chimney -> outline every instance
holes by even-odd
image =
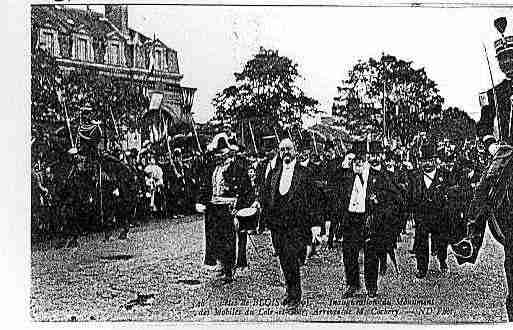
[[[105,5],[105,16],[111,23],[117,27],[124,36],[128,36],[128,5]]]

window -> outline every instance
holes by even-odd
[[[78,38],[77,43],[76,54],[76,58],[80,60],[85,61],[87,60],[87,39],[82,38]]]
[[[162,52],[160,50],[156,50],[155,53],[155,68],[159,70],[162,69]]]
[[[111,43],[109,48],[108,61],[109,64],[120,64],[120,48],[119,44],[115,43]]]
[[[50,32],[42,32],[40,43],[40,47],[43,49],[47,50],[51,53],[53,53],[52,48],[53,50],[53,34]]]

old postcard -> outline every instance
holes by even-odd
[[[26,198],[30,232],[30,319],[35,322],[155,321],[330,322],[437,324],[442,323],[501,323],[513,320],[513,146],[513,5],[505,2],[460,3],[270,2],[179,3],[42,1],[26,3],[30,64],[29,79],[30,133],[30,204]]]

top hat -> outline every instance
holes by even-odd
[[[366,155],[367,153],[367,148],[366,141],[354,141],[352,144],[352,148],[351,152],[355,155],[356,158],[360,158]]]
[[[334,149],[334,143],[333,141],[329,139],[329,141],[328,139],[325,143],[325,150]]]
[[[426,144],[423,144],[420,149],[420,159],[432,159],[437,157],[437,152],[436,147],[434,144],[430,143]]]
[[[369,153],[374,154],[378,153],[382,153],[383,151],[383,146],[381,142],[382,141],[371,141],[369,144]]]

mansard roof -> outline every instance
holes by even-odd
[[[120,31],[101,14],[96,12],[74,8],[66,8],[54,6],[42,5],[34,5],[31,12],[32,20],[32,24],[43,26],[47,24],[51,25],[59,31],[64,33],[77,32],[83,30],[87,31],[90,35],[96,38],[101,38],[113,33],[121,35]]]
[[[49,25],[59,31],[67,34],[73,32],[78,32],[84,29],[89,34],[95,38],[104,38],[110,34],[115,33],[122,36],[120,32],[103,14],[89,10],[85,10],[60,6],[46,5],[33,5],[31,12],[32,24],[38,26],[44,26]],[[127,36],[130,41],[134,41],[137,36],[143,45],[153,41],[153,39],[136,30],[129,28],[129,35]],[[158,38],[156,38],[156,43],[162,47],[173,50]]]

